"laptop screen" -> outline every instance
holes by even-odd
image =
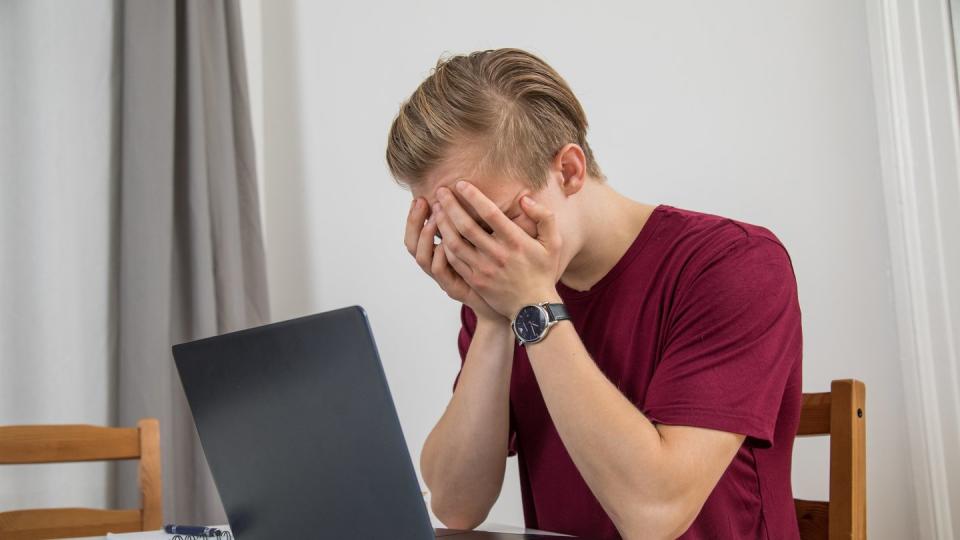
[[[421,540],[435,538],[366,315],[362,307],[354,306],[173,346],[175,360],[203,447],[234,535],[241,540],[275,539],[289,536],[297,538],[381,538]]]

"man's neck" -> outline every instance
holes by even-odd
[[[585,202],[582,219],[583,226],[580,249],[574,254],[561,277],[561,282],[572,289],[580,291],[588,290],[605,276],[624,255],[646,223],[656,206],[634,201],[618,193],[606,183],[590,185]]]

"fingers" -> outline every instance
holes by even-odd
[[[476,248],[466,242],[459,232],[453,225],[449,216],[439,204],[435,204],[433,214],[443,238],[442,244],[447,250],[447,257],[461,275],[466,278],[472,271],[465,275],[460,270],[456,263],[459,262],[472,268],[477,265],[479,258]]]
[[[462,297],[464,293],[463,289],[467,286],[461,277],[452,270],[446,257],[446,251],[441,244],[436,246],[431,267],[431,274],[440,286],[450,297],[463,301]]]
[[[499,246],[491,234],[481,228],[473,218],[466,212],[452,193],[445,188],[437,191],[438,198],[443,206],[444,212],[448,215],[454,226],[464,238],[483,252],[491,255],[499,251]]]
[[[428,207],[424,199],[417,197],[412,201],[411,208],[408,213],[405,230],[404,241],[405,247],[412,256],[416,256],[418,247],[418,241],[420,236],[421,230],[424,226],[424,222]]]
[[[420,231],[414,252],[414,256],[418,264],[423,270],[429,274],[435,250],[434,241],[434,235],[437,230],[436,215],[431,215]]]
[[[558,229],[556,225],[555,215],[550,209],[543,205],[538,203],[529,196],[524,196],[521,200],[521,207],[524,211],[537,225],[537,240],[546,245],[555,246],[558,242],[560,237]]]
[[[411,209],[408,215],[405,236],[405,245],[414,257],[418,265],[437,282],[440,287],[451,297],[462,301],[469,287],[463,276],[472,272],[464,262],[452,256],[448,258],[448,251],[439,244],[434,245],[434,238],[439,229],[436,213],[431,214],[424,224],[424,220],[428,207],[425,200],[418,198],[413,201]],[[447,224],[449,237],[456,237],[462,244],[466,244]]]
[[[442,247],[442,241],[441,244],[436,246],[435,247],[431,264],[430,271],[433,277],[440,283],[442,288],[446,289],[445,285],[451,281],[452,281],[452,273],[449,268],[447,260],[445,256],[445,251]]]
[[[473,208],[481,219],[488,224],[500,235],[507,239],[516,240],[523,231],[514,223],[489,199],[477,188],[467,181],[462,180],[457,182],[456,189]]]
[[[457,257],[452,251],[449,245],[448,246],[446,241],[440,243],[437,248],[444,251],[445,258],[461,278],[472,286],[473,269]]]

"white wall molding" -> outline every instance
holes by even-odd
[[[870,0],[866,1],[876,93],[876,102],[891,250],[892,276],[897,311],[907,422],[905,433],[910,442],[920,538],[960,538],[960,378],[958,374],[958,347],[960,343],[960,119],[956,70],[948,0]]]

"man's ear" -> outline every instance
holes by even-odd
[[[581,147],[574,143],[568,143],[558,151],[553,160],[552,169],[559,173],[560,186],[566,195],[570,196],[580,191],[586,179],[586,160],[585,155]]]

